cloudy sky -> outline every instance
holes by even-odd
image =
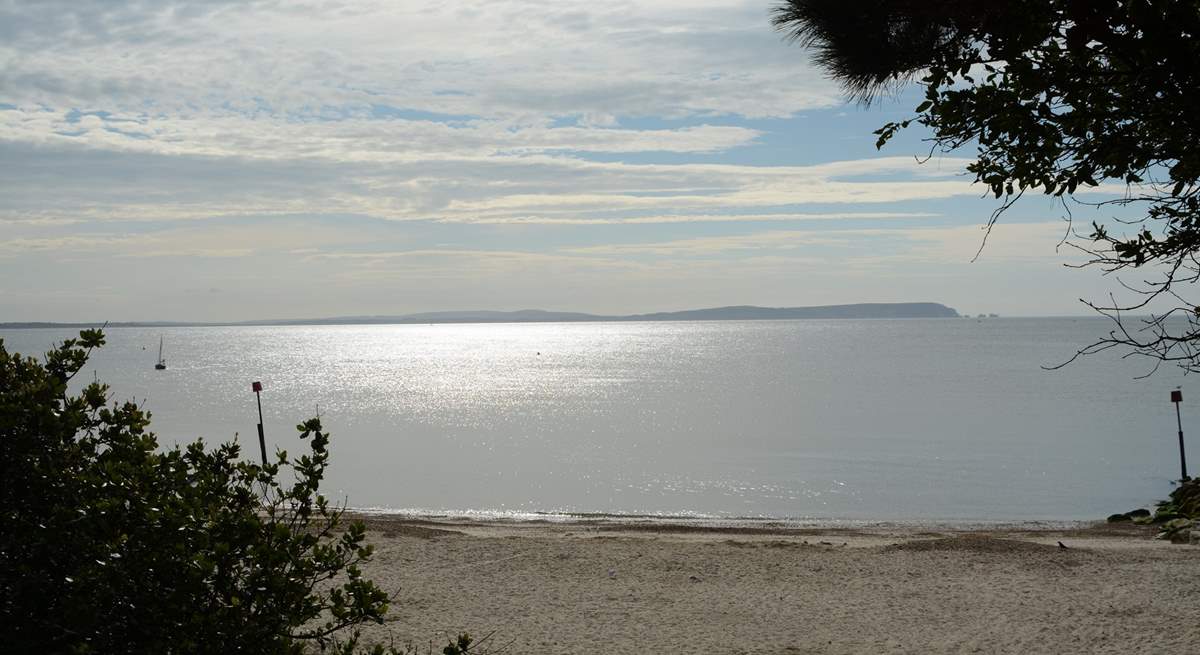
[[[860,302],[938,301],[963,311],[1029,315],[1086,313],[1078,297],[1100,298],[1111,283],[1095,271],[1066,269],[1064,208],[1042,197],[1025,199],[1004,217],[979,259],[972,263],[994,201],[962,174],[970,151],[916,163],[929,149],[914,130],[878,153],[871,130],[905,116],[920,100],[915,90],[868,109],[849,104],[767,21],[773,0],[516,0],[102,1],[0,2],[0,320],[216,320],[400,313],[431,310],[536,308],[621,313],[738,304],[781,306]],[[1074,207],[1076,223],[1093,221],[1096,212]]]

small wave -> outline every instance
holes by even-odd
[[[539,523],[568,524],[615,524],[637,526],[686,526],[700,528],[831,529],[977,530],[1058,530],[1082,528],[1091,525],[1095,521],[1065,520],[989,520],[954,518],[936,519],[852,519],[828,517],[788,517],[719,515],[690,512],[671,513],[659,512],[595,512],[474,509],[446,509],[367,507],[350,507],[349,511],[357,514],[403,518],[422,521],[449,522],[534,524]]]

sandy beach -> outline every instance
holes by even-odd
[[[508,653],[1178,653],[1200,652],[1200,548],[1154,541],[1151,529],[1136,526],[940,528],[883,525],[849,528],[809,528],[624,524],[614,521],[575,523],[510,523],[420,520],[365,516],[376,555],[366,572],[396,597],[386,623],[363,632],[366,638],[441,650],[448,636],[466,631],[475,636],[492,634],[485,646]]]

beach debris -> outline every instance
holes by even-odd
[[[701,582],[701,578],[695,575],[691,575],[690,577],[689,575],[689,581],[693,583],[696,583]]]
[[[1069,548],[1060,541],[1056,541],[1059,548],[1065,550]]]
[[[608,578],[611,579],[615,579],[617,573],[616,569],[612,568],[610,568],[607,573],[608,573]]]
[[[831,546],[835,545],[831,542],[827,541],[820,541],[819,544],[822,545],[827,546]]]

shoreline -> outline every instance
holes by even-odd
[[[967,531],[996,531],[1074,530],[1105,523],[1103,519],[1049,519],[910,518],[901,519],[747,516],[723,516],[692,513],[576,512],[488,510],[436,510],[412,508],[346,507],[346,515],[367,518],[394,519],[399,521],[478,525],[509,525],[540,524],[566,526],[619,525],[642,529],[689,527],[697,529],[776,529],[781,530],[872,529]]]
[[[1108,523],[1104,521],[1020,522],[990,522],[864,521],[812,522],[772,520],[748,521],[743,519],[682,521],[675,516],[652,521],[614,517],[599,519],[516,520],[503,518],[480,518],[461,515],[407,515],[347,510],[343,521],[362,521],[369,533],[389,538],[399,535],[420,537],[469,536],[484,538],[555,537],[569,536],[674,537],[717,540],[730,537],[757,539],[775,538],[799,540],[802,546],[809,538],[834,537],[853,538],[847,546],[874,546],[883,543],[906,543],[932,539],[978,536],[1054,544],[1063,539],[1086,540],[1090,548],[1116,545],[1095,540],[1122,540],[1125,547],[1135,542],[1145,547],[1170,546],[1169,542],[1155,539],[1159,526],[1134,524],[1130,522]]]
[[[438,652],[454,634],[492,635],[484,647],[516,653],[634,653],[676,650],[704,653],[1050,653],[1073,652],[1136,653],[1191,652],[1200,640],[1195,608],[1200,605],[1200,549],[1153,539],[1153,527],[1095,522],[1072,526],[942,527],[884,524],[849,526],[713,525],[627,521],[511,521],[420,518],[347,513],[347,517],[363,520],[377,552],[363,572],[395,598],[384,624],[364,629],[364,639]]]

